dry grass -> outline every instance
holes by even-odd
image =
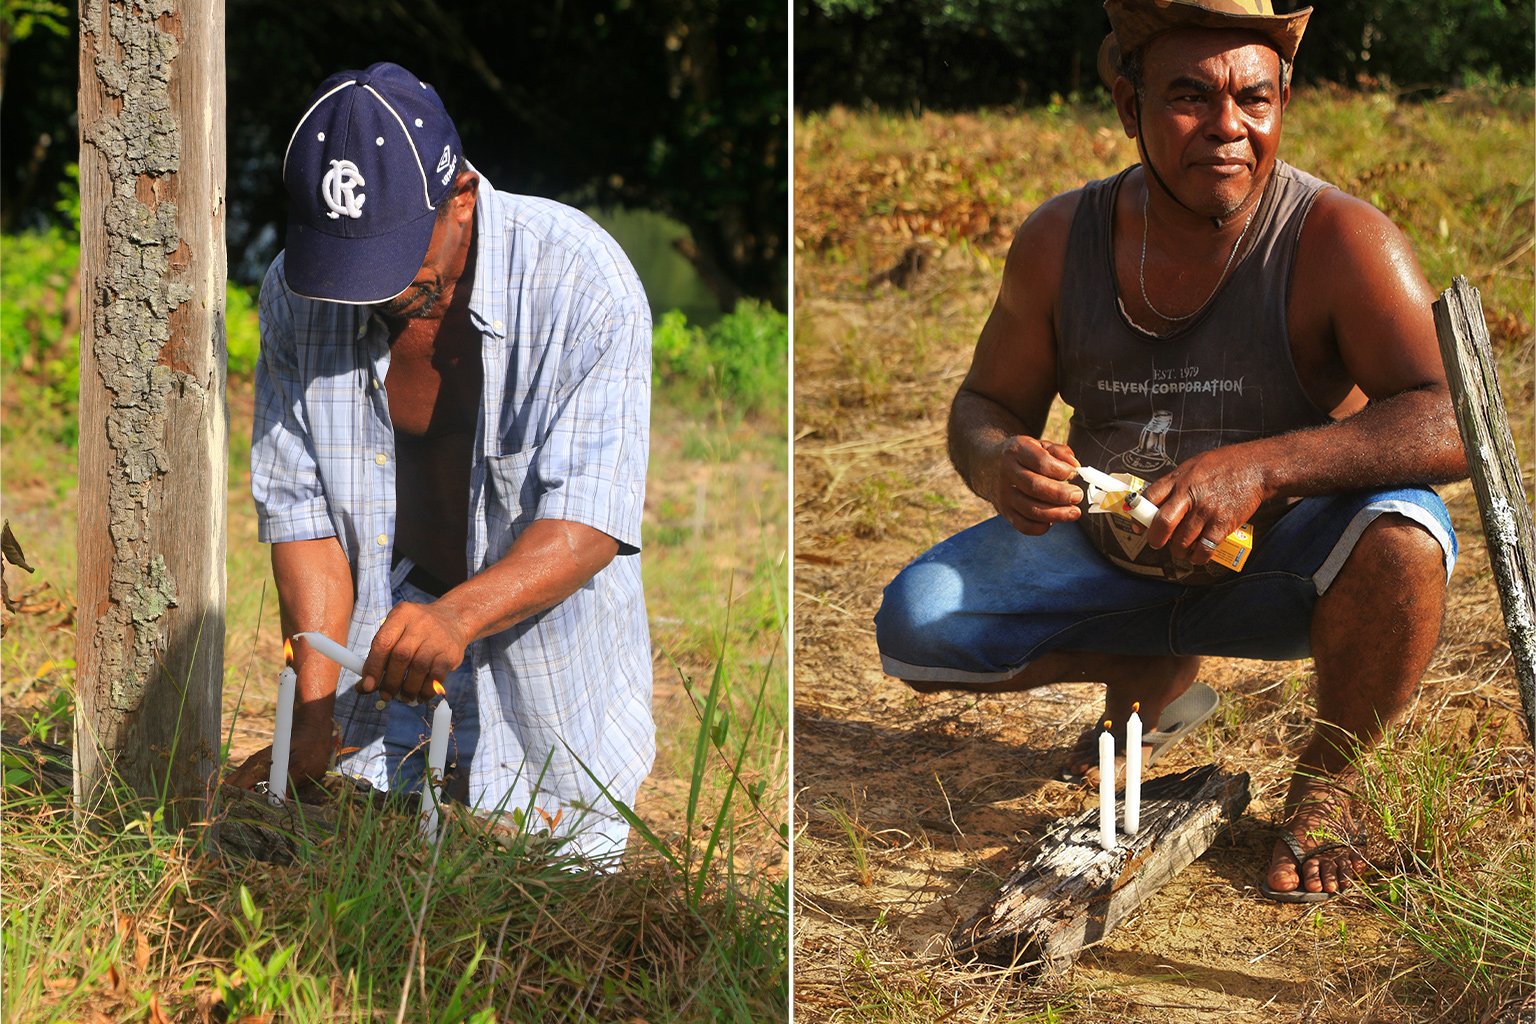
[[[1529,986],[1532,941],[1507,943],[1507,920],[1450,921],[1458,895],[1442,883],[1465,880],[1502,914],[1534,910],[1531,863],[1513,837],[1530,837],[1533,754],[1519,727],[1515,681],[1470,484],[1443,489],[1463,543],[1441,646],[1409,715],[1382,750],[1366,796],[1368,851],[1390,884],[1312,908],[1279,907],[1255,893],[1293,758],[1311,728],[1311,664],[1209,660],[1202,676],[1224,695],[1220,715],[1164,764],[1169,771],[1218,759],[1252,774],[1252,808],[1217,844],[1065,975],[1035,980],[959,966],[945,956],[945,935],[987,899],[1033,838],[1082,804],[1084,792],[1050,780],[1064,750],[1098,714],[1096,687],[1060,686],[1018,697],[916,696],[879,672],[871,622],[883,585],[915,554],[987,513],[956,479],[944,453],[944,418],[996,289],[1009,236],[1039,200],[1135,160],[1105,110],[895,118],[838,111],[796,122],[795,773],[796,1008],[798,1021],[1215,1021],[1470,1021]],[[1282,157],[1374,199],[1406,228],[1435,287],[1464,272],[1481,289],[1527,480],[1532,479],[1531,166],[1508,158],[1531,151],[1529,90],[1415,106],[1330,92],[1297,96]],[[1065,409],[1056,409],[1052,426],[1064,436]]]

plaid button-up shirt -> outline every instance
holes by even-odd
[[[651,317],[641,285],[619,246],[583,214],[551,201],[496,192],[482,176],[477,197],[476,260],[470,314],[482,337],[484,383],[472,455],[466,564],[471,576],[503,557],[522,530],[537,518],[566,520],[592,526],[619,541],[619,556],[561,604],[469,646],[481,735],[469,770],[471,802],[481,807],[538,808],[570,830],[621,842],[627,829],[602,797],[593,777],[629,804],[653,761],[652,668],[638,553],[648,447]],[[286,288],[281,253],[267,272],[260,298],[262,353],[257,367],[251,477],[261,541],[271,543],[336,536],[353,569],[356,593],[348,646],[365,652],[391,606],[390,571],[396,500],[394,438],[384,386],[390,357],[387,327],[370,307],[307,300]],[[387,783],[382,750],[383,714],[355,690],[358,677],[343,671],[335,716],[344,728],[343,745],[359,747],[341,766],[383,789]]]

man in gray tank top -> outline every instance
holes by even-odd
[[[1406,708],[1436,645],[1456,542],[1444,506],[1428,486],[1466,473],[1431,318],[1432,293],[1405,238],[1379,210],[1277,160],[1292,61],[1311,9],[1275,16],[1268,0],[1106,0],[1112,29],[1099,61],[1126,134],[1138,142],[1140,164],[1042,204],[1019,230],[969,372],[950,409],[949,448],[956,470],[998,514],[921,555],[890,584],[876,622],[884,669],[920,691],[1012,692],[1068,680],[1106,683],[1105,717],[1121,726],[1136,701],[1150,729],[1173,703],[1182,719],[1210,712],[1215,697],[1194,682],[1202,655],[1315,660],[1317,725],[1298,762],[1262,890],[1276,900],[1326,899],[1363,866],[1356,849],[1320,838],[1350,834],[1345,789],[1361,755]],[[1160,509],[1144,531],[1087,506],[1083,465],[1149,480],[1144,497]],[[1245,523],[1254,524],[1253,550],[1240,574],[1210,566],[1212,549]],[[1074,410],[1067,441],[1041,436],[1057,394]],[[1082,747],[1068,769],[1087,770]]]

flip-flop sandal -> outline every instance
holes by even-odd
[[[1345,841],[1322,844],[1309,850],[1303,849],[1294,835],[1282,827],[1277,830],[1277,838],[1284,842],[1296,862],[1299,880],[1306,861],[1340,849],[1355,849],[1359,841]],[[1284,891],[1273,889],[1265,879],[1261,884],[1260,889],[1264,896],[1276,902],[1298,904],[1308,904],[1328,901],[1345,890],[1331,892],[1321,891],[1313,892],[1300,888]]]
[[[1194,681],[1187,690],[1165,708],[1159,717],[1159,728],[1143,734],[1143,742],[1152,748],[1144,760],[1144,767],[1150,768],[1162,753],[1211,717],[1217,709],[1220,702],[1218,694],[1206,684]]]
[[[1218,693],[1204,683],[1194,681],[1188,689],[1165,708],[1159,717],[1159,727],[1143,734],[1143,744],[1152,747],[1144,759],[1144,768],[1151,768],[1164,751],[1192,732],[1214,714],[1220,702]],[[1081,749],[1096,758],[1098,727],[1091,727],[1083,733],[1073,748],[1074,753]],[[1084,776],[1064,768],[1056,775],[1059,782],[1079,782]]]

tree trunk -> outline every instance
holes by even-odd
[[[218,762],[224,627],[226,451],[224,296],[224,6],[222,0],[83,0],[80,9],[81,336],[79,430],[77,702],[75,794],[89,808],[114,777],[141,795],[169,797],[181,819],[200,813]]]

